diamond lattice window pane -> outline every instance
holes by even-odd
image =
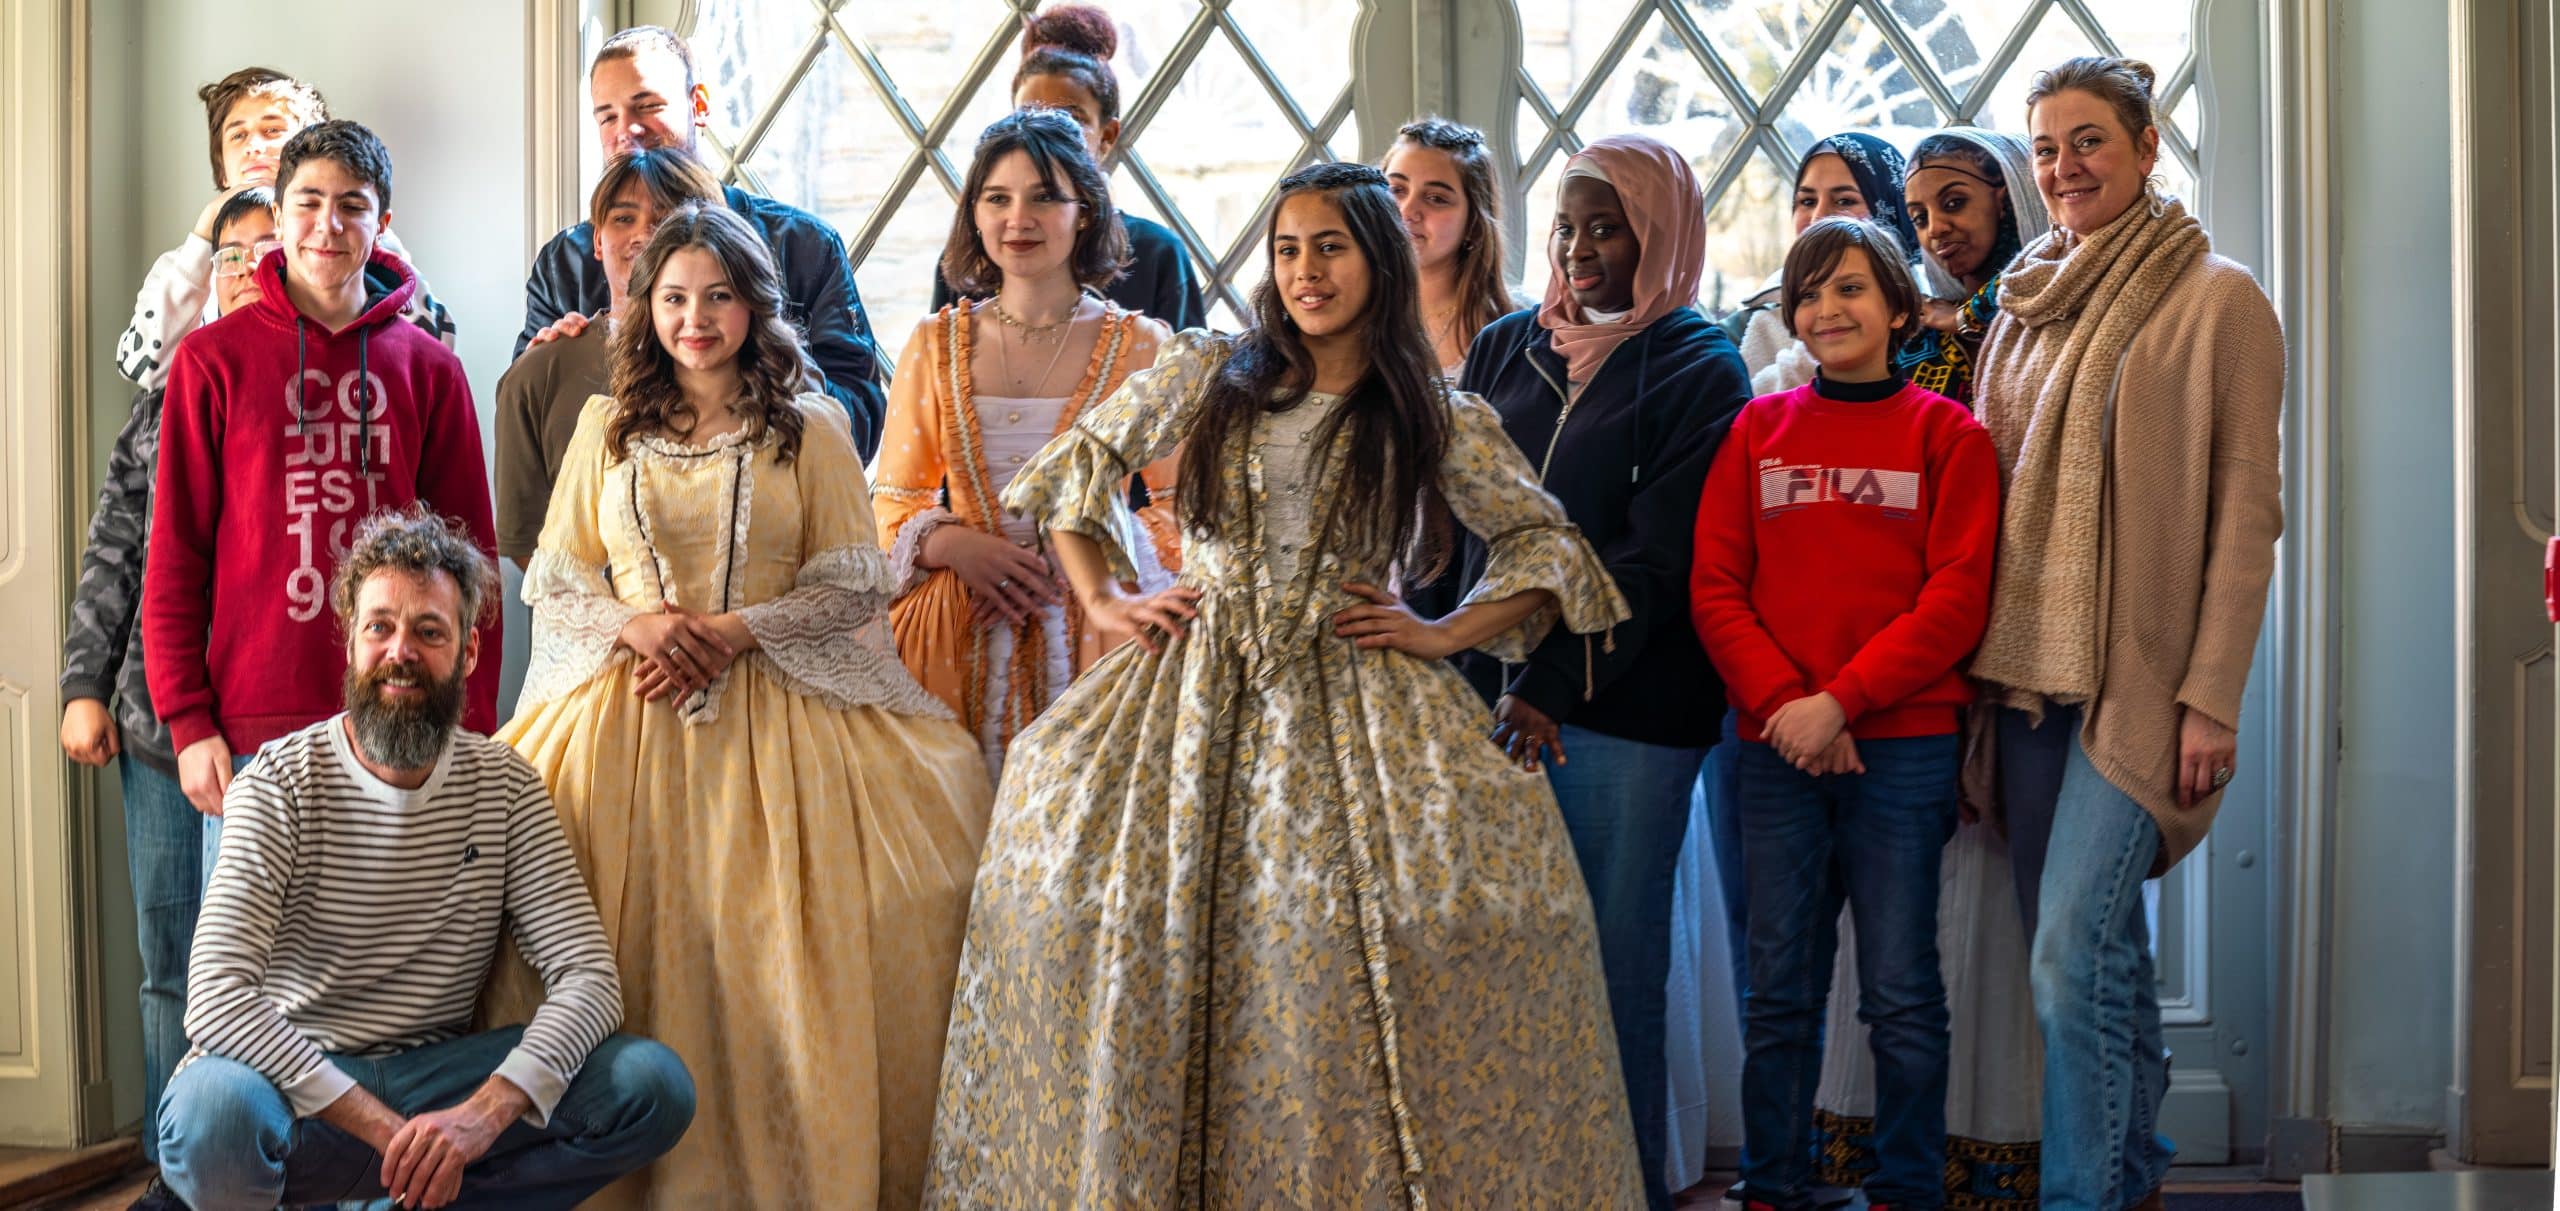
[[[956,206],[939,187],[923,181],[894,209],[859,268],[859,289],[884,357],[895,358],[917,322],[928,313],[934,276],[956,215]]]
[[[1223,255],[1244,234],[1257,208],[1279,178],[1299,165],[1303,140],[1223,35],[1213,37],[1173,87],[1164,108],[1141,135],[1146,164],[1212,249]]]
[[[1765,153],[1755,152],[1710,210],[1707,217],[1707,259],[1699,286],[1700,306],[1710,314],[1722,315],[1763,289],[1778,272],[1793,236],[1790,212],[1793,165],[1779,165]]]
[[[2070,58],[2099,53],[2086,34],[2061,7],[2049,7],[2039,16],[2037,27],[2012,65],[1992,91],[1989,103],[1980,115],[1979,125],[2024,134],[2028,133],[2026,96],[2038,74]]]
[[[951,161],[955,174],[964,181],[979,137],[988,126],[1014,109],[1009,89],[1012,74],[1009,62],[1002,70],[992,74],[969,99],[941,145],[941,150]],[[956,63],[950,70],[955,77],[964,68]]]
[[[1233,333],[1243,331],[1247,326],[1239,310],[1231,305],[1221,296],[1213,296],[1207,308],[1207,326],[1214,331]],[[1244,290],[1239,290],[1239,296],[1250,306],[1250,295]]]
[[[1010,6],[999,0],[857,0],[844,6],[839,19],[847,31],[871,49],[920,123],[930,125],[964,79],[969,65],[991,35],[1016,19]],[[994,89],[1001,94],[1010,82],[1014,61],[1010,55],[990,74]]]
[[[1920,51],[1927,67],[1934,71],[1960,105],[1964,102],[1993,55],[2029,12],[2033,0],[1889,0],[1888,9]]]
[[[690,44],[698,81],[707,87],[711,127],[725,144],[734,147],[758,113],[774,105],[801,56],[820,29],[821,13],[807,0],[700,0]]]
[[[1555,221],[1557,193],[1568,155],[1560,152],[1550,158],[1538,176],[1530,182],[1521,206],[1523,236],[1519,247],[1513,251],[1517,258],[1521,293],[1532,303],[1542,301],[1552,273],[1551,239]]]
[[[1115,165],[1111,173],[1110,182],[1113,203],[1120,211],[1162,223],[1166,222],[1165,214],[1154,203],[1124,163]]]
[[[1254,49],[1272,69],[1311,123],[1318,123],[1351,81],[1351,38],[1361,5],[1357,0],[1254,0],[1229,6],[1228,12]]]
[[[1635,6],[1625,0],[1550,0],[1519,5],[1523,42],[1522,66],[1552,106],[1562,108],[1591,73]]]
[[[1118,29],[1118,45],[1111,63],[1120,86],[1124,116],[1146,92],[1183,35],[1200,12],[1198,0],[1112,0],[1107,7]]]
[[[1764,99],[1805,45],[1822,16],[1832,7],[1832,0],[1680,0],[1680,6],[1705,36],[1717,54],[1756,99]]]
[[[2200,113],[2199,89],[2191,87],[2181,95],[2177,104],[2171,111],[2170,120],[2178,130],[2192,142],[2199,145],[2203,135]]]
[[[1527,99],[1523,98],[1519,103],[1515,120],[1515,144],[1523,169],[1543,167],[1542,146],[1551,134],[1551,129]]]
[[[1868,131],[1904,147],[1946,121],[1924,90],[1910,65],[1903,62],[1863,8],[1851,13],[1797,89],[1786,97],[1776,125],[1791,146],[1801,148],[1831,134],[1851,130]]]
[[[1659,15],[1648,20],[1629,52],[1598,86],[1575,131],[1583,144],[1613,134],[1642,133],[1672,145],[1699,166],[1702,178],[1710,176],[1742,135],[1744,126],[1725,93],[1717,87],[1703,66]]]
[[[852,241],[859,226],[879,206],[914,144],[880,101],[877,93],[850,60],[830,45],[818,55],[806,76],[784,101],[748,159],[748,166],[769,195],[824,217]]]
[[[2188,56],[2193,4],[2185,0],[2087,0],[2088,8],[2102,30],[2124,55],[2149,63],[2163,84]]]

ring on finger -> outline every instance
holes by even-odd
[[[2212,786],[2217,789],[2227,786],[2233,779],[2235,772],[2230,766],[2221,766],[2212,770],[2210,779]]]

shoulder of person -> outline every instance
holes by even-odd
[[[1509,358],[1522,343],[1538,332],[1538,309],[1533,306],[1525,306],[1496,317],[1480,330],[1469,352],[1471,361],[1477,348],[1496,354],[1498,358]]]
[[[813,429],[824,428],[839,435],[849,452],[852,448],[852,434],[850,421],[842,404],[824,393],[805,391],[792,396],[791,405],[800,412],[804,421],[804,448],[806,435]]]
[[[1233,353],[1239,340],[1238,336],[1195,327],[1175,333],[1161,345],[1154,366],[1160,369],[1184,363],[1196,363],[1212,367],[1223,364]]]
[[[555,233],[536,254],[535,267],[537,271],[546,265],[566,259],[570,261],[593,261],[594,257],[592,223],[582,220]]]
[[[785,202],[730,185],[724,192],[731,208],[764,229],[770,243],[787,235],[821,237],[833,244],[841,256],[843,243],[840,233],[830,224],[815,214]]]
[[[1180,239],[1166,225],[1124,210],[1119,212],[1119,218],[1130,245],[1133,255],[1142,250],[1150,251],[1160,248],[1170,248],[1180,251]]]

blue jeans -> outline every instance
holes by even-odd
[[[143,1036],[145,1123],[152,1122],[171,1071],[188,1048],[183,1028],[188,956],[203,891],[200,818],[174,777],[127,754],[119,757],[130,881],[134,899],[141,970],[139,1005]],[[156,1133],[142,1132],[141,1149],[146,1162],[157,1163]]]
[[[1709,752],[1701,768],[1696,793],[1708,825],[1724,908],[1737,1021],[1743,1020],[1749,982],[1748,917],[1747,883],[1738,800],[1738,716],[1729,709],[1723,717],[1721,742]]]
[[[206,1056],[172,1078],[158,1124],[163,1179],[194,1211],[219,1211],[385,1198],[381,1157],[372,1147],[316,1117],[297,1120],[282,1093],[255,1069],[226,1058]],[[671,1050],[650,1040],[617,1033],[596,1046],[542,1128],[519,1121],[507,1127],[481,1159],[465,1169],[458,1206],[505,1209],[568,1208],[674,1147],[693,1118],[695,1089],[684,1066]],[[331,1056],[332,1061],[404,1118],[459,1104],[481,1085],[522,1036],[513,1026],[374,1058]]]
[[[208,886],[219,854],[223,818],[217,816],[201,815],[201,860],[199,872],[199,900],[204,887]],[[254,751],[248,754],[235,755],[231,762],[234,777],[255,757]]]
[[[1787,1211],[1807,1209],[1813,1174],[1812,1124],[1840,912],[1845,898],[1856,929],[1860,1020],[1868,1026],[1877,1084],[1875,1138],[1878,1167],[1864,1186],[1869,1199],[1905,1211],[1930,1211],[1942,1205],[1950,1026],[1936,940],[1941,854],[1955,823],[1959,738],[1948,735],[1858,742],[1866,773],[1814,777],[1797,770],[1765,743],[1745,742],[1739,749],[1739,802],[1747,873],[1751,975],[1745,1024],[1743,1179],[1753,1200]]]
[[[2042,1205],[2052,1211],[2117,1211],[2144,1197],[2164,1179],[2175,1148],[2156,1131],[2168,1070],[2142,888],[2162,840],[2149,813],[2095,770],[2079,742],[2080,710],[2048,708],[2043,727],[2031,727],[2024,712],[2004,709],[1999,724],[2001,786],[2025,919],[2033,937],[2030,966],[2033,997],[2046,1051],[2043,1100]]]
[[[1670,955],[1671,901],[1678,857],[1687,828],[1690,797],[1705,750],[1643,743],[1564,725],[1560,730],[1567,763],[1546,768],[1591,899],[1617,1044],[1649,1206],[1657,1211],[1671,1206],[1664,1161],[1668,1123],[1668,1080],[1665,1069],[1665,1021]]]

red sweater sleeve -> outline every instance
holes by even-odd
[[[216,717],[217,703],[207,663],[212,591],[212,549],[220,521],[223,423],[217,403],[218,385],[188,342],[182,342],[173,356],[164,402],[141,609],[146,682],[156,711],[170,728],[173,748],[180,753],[200,740],[219,735]]]
[[[1926,578],[1911,608],[1868,639],[1824,689],[1840,703],[1851,725],[1870,710],[1896,705],[1944,679],[1970,656],[1986,626],[2000,515],[1999,480],[1994,448],[1986,432],[1968,417],[1958,416],[1938,426],[1938,439],[1933,444],[1925,555]]]
[[[416,475],[419,499],[439,515],[460,520],[494,565],[497,558],[492,502],[478,418],[466,377],[459,361],[447,355],[434,375],[430,398],[423,402],[426,438],[420,447],[420,462]],[[480,646],[478,665],[467,682],[463,727],[489,735],[497,729],[497,701],[502,660],[501,611],[493,600],[485,612],[486,622],[479,628]]]
[[[1807,695],[1801,672],[1762,623],[1752,602],[1751,588],[1756,566],[1755,437],[1761,409],[1757,403],[1745,407],[1713,462],[1701,495],[1694,542],[1690,595],[1693,624],[1732,701],[1745,712],[1764,719],[1785,703]]]

